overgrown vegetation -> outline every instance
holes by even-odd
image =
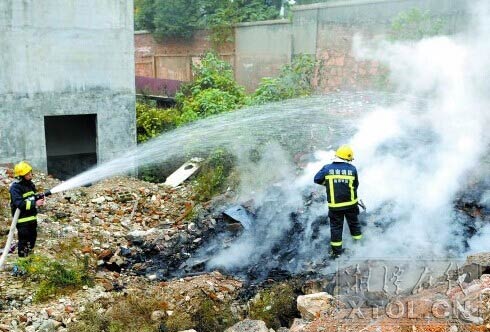
[[[290,326],[292,318],[300,316],[296,308],[296,296],[293,286],[287,283],[277,284],[268,289],[265,289],[258,293],[249,303],[249,315],[251,319],[263,320],[269,328],[276,329],[282,326]]]
[[[210,200],[214,196],[224,191],[228,183],[228,179],[231,173],[235,161],[233,155],[223,149],[217,149],[204,161],[194,186],[194,190],[197,200],[202,202]]]
[[[185,123],[193,121],[197,119],[224,112],[234,110],[241,107],[244,103],[245,96],[243,87],[239,86],[234,79],[231,65],[224,61],[219,59],[215,54],[210,52],[203,57],[200,64],[194,67],[194,81],[188,84],[183,86],[176,96],[176,100],[181,111],[181,123]]]
[[[314,59],[308,55],[299,55],[294,58],[291,65],[285,65],[281,70],[279,75],[274,78],[267,77],[262,79],[257,89],[252,97],[252,104],[260,104],[287,99],[310,95],[312,91],[311,81],[312,81],[315,65]]]
[[[137,101],[136,110],[138,143],[143,142],[164,132],[193,121],[213,115],[238,109],[248,104],[259,104],[304,96],[312,93],[311,81],[313,76],[315,62],[309,55],[298,55],[290,65],[284,65],[277,78],[264,78],[255,92],[251,96],[246,96],[243,88],[234,80],[232,67],[227,62],[222,60],[215,53],[208,53],[203,56],[201,63],[193,67],[194,81],[182,86],[176,96],[177,108],[160,109],[144,100]]]
[[[10,204],[9,206],[10,199],[10,195],[8,187],[4,185],[0,186],[0,217],[9,217],[10,215]]]
[[[418,8],[412,8],[412,9],[399,13],[393,20],[391,26],[391,38],[395,40],[418,40],[423,38],[441,34],[443,30],[445,23],[443,19],[434,16],[428,11],[423,11]]]
[[[98,310],[103,308],[103,304],[89,304],[76,322],[68,326],[68,332],[90,332],[94,331],[125,332],[141,331],[146,332],[176,332],[190,329],[194,329],[200,332],[211,332],[222,331],[237,322],[230,309],[230,302],[216,302],[208,298],[193,299],[194,309],[177,308],[168,316],[168,304],[158,296],[132,293],[126,296],[122,296],[107,310]],[[161,311],[161,318],[152,320],[152,312]]]
[[[18,258],[17,264],[20,270],[25,272],[27,278],[39,283],[33,299],[36,302],[41,302],[46,300],[53,296],[67,293],[78,290],[85,285],[91,285],[93,280],[89,264],[89,260],[87,256],[75,261],[68,261],[53,259],[38,255],[31,255],[26,258]]]
[[[237,0],[233,1],[225,0],[174,0],[170,1],[154,0],[135,0],[135,29],[144,29],[153,33],[155,37],[160,39],[176,37],[190,39],[196,29],[212,29],[211,39],[216,46],[232,39],[232,25],[241,22],[265,20],[277,18],[279,14],[280,0]]]
[[[131,294],[122,298],[118,301],[108,310],[103,314],[99,312],[100,304],[93,303],[88,305],[82,313],[76,323],[68,326],[68,332],[89,332],[96,331],[119,332],[131,332],[135,331],[150,332],[155,332],[159,331],[159,322],[151,320],[151,313],[157,310],[163,310],[167,309],[166,304],[153,297]]]
[[[280,15],[276,5],[272,5],[272,0],[269,5],[262,1],[253,1],[239,0],[237,1],[228,1],[216,9],[213,14],[208,16],[204,21],[203,27],[205,27],[211,30],[210,38],[216,49],[221,43],[233,41],[233,26],[238,23],[242,22],[261,21],[275,19]]]
[[[199,304],[195,310],[191,312],[180,309],[176,311],[170,316],[166,318],[160,327],[160,331],[171,332],[177,332],[189,329],[194,329],[200,332],[210,332],[223,331],[237,322],[238,320],[233,314],[230,308],[230,303],[226,302],[216,302],[208,298],[198,300]]]
[[[136,110],[138,143],[140,143],[159,135],[164,132],[194,121],[214,115],[236,110],[246,105],[263,104],[269,102],[309,95],[312,91],[311,84],[315,63],[311,57],[306,55],[297,56],[290,65],[286,65],[282,68],[278,77],[264,79],[256,92],[248,96],[244,93],[244,88],[238,85],[234,78],[231,66],[213,53],[207,53],[199,64],[194,67],[194,81],[182,86],[176,97],[177,104],[175,108],[169,109],[160,109],[145,101],[138,101]],[[210,156],[203,166],[197,179],[195,188],[198,201],[206,201],[226,188],[232,167],[231,154],[220,150]],[[165,175],[158,165],[153,165],[139,170],[140,177],[146,181],[159,182],[163,181]]]
[[[168,109],[162,109],[155,107],[153,107],[147,103],[143,102],[138,102],[136,105],[137,133],[137,141],[140,143],[147,141],[147,140],[156,136],[165,131],[173,129],[177,126],[180,116],[179,112],[177,110],[172,108]]]

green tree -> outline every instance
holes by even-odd
[[[174,37],[190,38],[196,29],[211,29],[213,32],[213,41],[218,40],[225,41],[231,37],[231,27],[235,24],[241,22],[255,21],[273,19],[278,17],[278,9],[277,4],[279,0],[171,0],[135,0],[135,29],[147,29],[154,34],[157,38]]]
[[[400,13],[392,20],[391,29],[391,38],[394,40],[418,40],[423,38],[441,34],[444,28],[445,24],[444,20],[438,17],[432,15],[430,11],[423,11],[418,8],[413,8],[411,9]]]
[[[200,14],[199,0],[139,0],[135,3],[138,7],[135,8],[135,28],[148,30],[154,34],[156,38],[177,37],[188,38],[192,36],[193,32],[197,28]]]

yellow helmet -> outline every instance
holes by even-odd
[[[346,145],[343,145],[339,147],[336,152],[335,155],[340,158],[348,161],[352,161],[354,159],[354,155],[353,151],[350,146]]]
[[[27,174],[32,171],[32,167],[26,162],[24,161],[22,161],[20,162],[14,166],[14,176],[17,177],[25,176]]]

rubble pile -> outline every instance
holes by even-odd
[[[10,271],[17,258],[16,253],[9,255],[4,271],[0,271],[0,331],[66,331],[90,304],[100,303],[99,314],[109,313],[112,307],[130,294],[140,294],[159,300],[151,312],[152,321],[163,321],[178,312],[191,313],[198,309],[204,298],[216,304],[214,310],[220,310],[219,305],[228,305],[238,323],[226,331],[274,331],[258,320],[246,320],[248,302],[263,285],[290,278],[291,274],[284,267],[288,264],[296,264],[293,259],[299,238],[304,239],[305,216],[309,206],[322,199],[305,194],[303,210],[289,215],[291,227],[279,241],[282,245],[272,246],[271,256],[263,257],[240,271],[207,271],[205,254],[199,251],[204,244],[216,239],[223,247],[246,229],[254,229],[254,219],[262,212],[252,204],[233,207],[233,194],[229,193],[203,205],[195,201],[190,183],[186,182],[175,188],[161,184],[154,184],[127,177],[116,177],[87,187],[83,187],[50,196],[39,214],[39,233],[35,253],[53,259],[68,254],[79,257],[88,256],[93,263],[94,284],[38,303],[34,301],[37,284],[24,276],[13,276]],[[390,298],[381,292],[366,292],[361,296],[340,291],[341,286],[332,275],[324,276],[315,272],[315,266],[298,274],[304,295],[297,298],[297,307],[300,314],[291,326],[282,327],[274,332],[337,331],[338,325],[359,326],[366,331],[406,331],[395,326],[408,326],[410,331],[464,331],[463,327],[474,332],[490,328],[490,277],[490,258],[483,254],[468,258],[468,264],[476,264],[484,268],[471,276],[452,280],[460,282],[447,289],[443,289],[444,280],[425,286],[414,294],[402,293]],[[476,200],[468,200],[456,206],[472,220],[488,222],[489,212]],[[8,204],[2,195],[2,213],[0,221],[0,248],[4,246],[11,219]],[[36,171],[34,181],[40,191],[55,187],[59,181]],[[0,187],[5,194],[13,178],[0,168]],[[403,304],[404,316],[397,317],[397,301]],[[390,304],[394,308],[391,317],[385,311]],[[310,226],[319,228],[317,219]],[[411,310],[409,303],[416,304]]]
[[[147,260],[146,255],[157,252],[181,264],[180,252],[198,246],[200,242],[198,227],[187,218],[195,206],[189,184],[184,184],[176,188],[149,183],[126,177],[116,177],[93,185],[50,196],[39,212],[38,240],[35,250],[36,254],[55,259],[69,243],[74,243],[70,249],[76,257],[86,255],[96,262],[95,284],[69,296],[59,298],[44,304],[34,304],[33,299],[37,286],[22,277],[11,276],[11,269],[17,258],[14,252],[9,256],[0,277],[0,331],[18,330],[23,331],[44,331],[44,325],[54,325],[56,330],[63,330],[77,315],[86,303],[92,303],[101,298],[108,298],[110,303],[119,293],[134,289],[154,289],[154,275],[146,273],[146,268],[153,265],[151,259]],[[199,289],[215,299],[225,298],[240,288],[241,283],[233,281],[228,286],[224,278],[210,275]],[[192,279],[174,281],[181,290],[173,292],[171,282],[165,289],[168,298],[169,308],[180,305],[180,293],[192,283]],[[59,181],[36,171],[34,181],[40,191],[56,186]],[[0,233],[7,235],[11,220],[8,199],[1,202],[5,205],[0,225]],[[1,186],[8,195],[8,185],[14,180],[3,172]],[[216,277],[220,280],[215,287],[208,286]],[[0,243],[3,249],[5,236]],[[183,298],[192,297],[192,293]]]

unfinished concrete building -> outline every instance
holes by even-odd
[[[62,179],[68,178],[94,165],[109,160],[136,145],[135,112],[133,22],[133,1],[129,0],[1,0],[0,8],[0,163],[15,163],[21,160],[27,160],[35,167]]]

